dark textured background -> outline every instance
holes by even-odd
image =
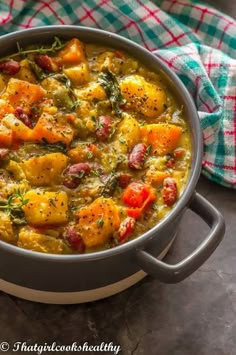
[[[195,273],[185,281],[176,285],[164,285],[148,276],[138,284],[120,294],[101,301],[81,305],[63,306],[38,304],[18,299],[0,292],[0,341],[8,341],[12,344],[16,341],[26,341],[30,343],[50,343],[55,341],[59,344],[69,344],[75,341],[82,343],[87,341],[91,344],[98,344],[103,341],[111,342],[122,345],[122,354],[129,355],[236,355],[236,349],[236,191],[229,190],[201,178],[198,185],[197,190],[209,199],[224,215],[227,227],[225,237],[222,243],[211,258]],[[178,238],[166,259],[170,263],[176,262],[191,252],[209,230],[200,219],[188,211],[181,224]],[[208,0],[207,3],[214,5],[231,16],[236,18],[236,0]]]

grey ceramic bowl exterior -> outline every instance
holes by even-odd
[[[211,254],[222,239],[224,232],[224,222],[219,212],[206,200],[194,191],[201,171],[202,151],[202,137],[199,120],[195,106],[187,90],[174,73],[159,59],[137,44],[117,35],[95,29],[71,26],[50,26],[13,33],[0,38],[1,57],[16,50],[16,41],[23,47],[30,44],[51,42],[55,35],[65,40],[76,37],[87,43],[101,44],[125,51],[135,57],[152,71],[161,71],[168,79],[178,99],[184,106],[185,113],[191,129],[193,148],[192,166],[188,182],[185,191],[169,215],[156,226],[138,238],[116,248],[91,254],[79,255],[47,255],[18,248],[0,241],[0,279],[18,285],[33,289],[54,292],[71,292],[91,290],[109,285],[131,276],[142,269],[163,282],[174,283],[184,279],[198,268]],[[157,261],[155,257],[161,253],[174,237],[181,217],[186,208],[190,208],[202,217],[210,225],[211,229],[203,243],[189,256],[184,260],[176,265],[169,265],[161,261]]]

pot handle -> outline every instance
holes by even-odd
[[[220,212],[207,200],[201,195],[195,192],[193,198],[190,203],[189,208],[203,219],[211,228],[210,232],[201,244],[188,256],[183,260],[175,265],[171,265],[157,259],[144,250],[138,250],[136,255],[139,266],[146,272],[164,283],[176,283],[183,280],[195,271],[206,261],[216,248],[224,236],[225,228],[224,220]]]

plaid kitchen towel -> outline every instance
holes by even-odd
[[[203,3],[187,0],[157,0],[153,1],[143,0],[38,0],[2,0],[0,4],[0,35],[18,30],[39,26],[56,24],[63,25],[70,24],[94,27],[117,33],[140,44],[163,60],[168,66],[174,70],[186,86],[191,94],[198,110],[204,139],[203,174],[212,180],[227,187],[236,188],[236,21]]]

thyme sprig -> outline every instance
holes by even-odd
[[[0,203],[0,209],[5,210],[5,212],[9,215],[14,218],[19,214],[21,215],[22,209],[22,207],[28,203],[30,199],[26,199],[24,198],[25,192],[21,192],[19,188],[17,189],[15,189],[13,193],[9,196],[8,200],[1,200]]]
[[[5,57],[1,58],[1,61],[16,57],[20,55],[25,55],[35,53],[36,55],[36,53],[40,54],[53,53],[65,47],[65,43],[61,42],[61,41],[56,35],[54,38],[54,41],[51,46],[48,47],[42,46],[39,48],[34,48],[26,50],[25,50],[20,46],[19,42],[16,43],[17,49],[18,51],[12,54]]]

